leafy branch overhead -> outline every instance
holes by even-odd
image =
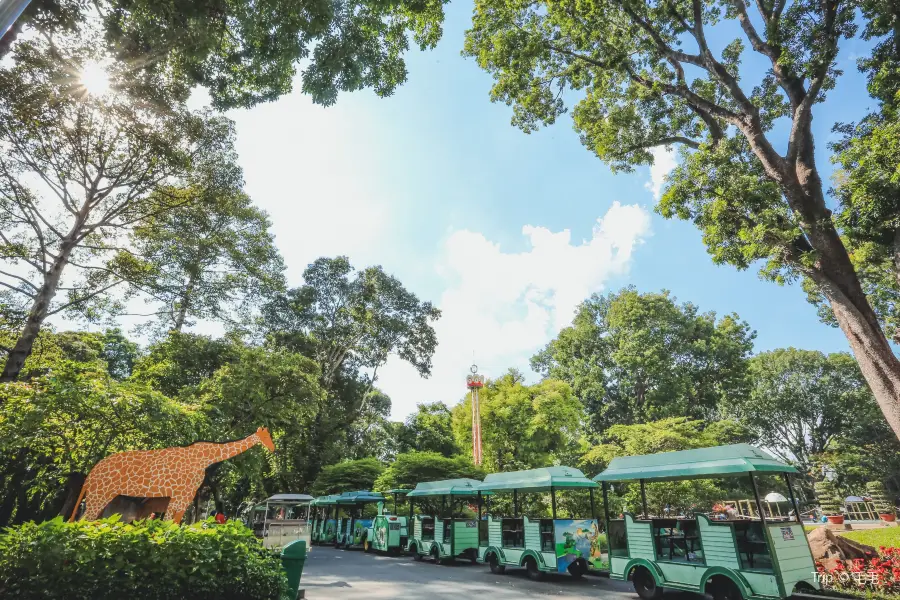
[[[333,105],[339,93],[371,88],[380,96],[388,96],[406,80],[407,70],[403,56],[412,41],[422,49],[435,47],[442,33],[444,0],[351,1],[327,0],[312,2],[270,0],[265,2],[213,1],[104,0],[88,3],[77,0],[33,0],[12,30],[0,42],[0,55],[5,54],[19,31],[30,26],[45,32],[70,32],[95,19],[94,12],[99,13],[100,37],[116,60],[132,66],[143,94],[154,96],[153,78],[165,73],[176,86],[177,97],[184,101],[197,84],[209,90],[215,108],[221,110],[272,101],[292,90],[299,62],[303,61],[302,90],[320,105]]]
[[[653,161],[652,147],[679,145],[682,149],[680,163],[668,177],[668,187],[657,210],[665,216],[691,220],[700,228],[713,260],[744,268],[761,261],[764,276],[783,283],[802,277],[815,294],[827,302],[837,323],[844,332],[888,422],[900,438],[900,363],[892,350],[826,202],[823,182],[816,164],[812,127],[813,110],[836,84],[836,58],[841,40],[856,36],[855,3],[838,0],[756,0],[752,5],[744,0],[606,0],[549,2],[542,0],[477,0],[472,29],[467,32],[464,52],[495,77],[491,98],[513,106],[513,123],[527,132],[553,122],[568,109],[567,99],[578,98],[571,115],[584,145],[613,168],[626,171]],[[713,28],[740,34],[719,49],[711,41]],[[766,69],[753,80],[743,63],[748,53]],[[872,5],[867,16],[879,15],[884,7]],[[774,127],[782,119],[787,127]]]

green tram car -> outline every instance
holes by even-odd
[[[397,509],[397,502],[398,496],[408,494],[410,490],[402,489],[392,489],[387,492],[393,497],[393,505],[391,513],[384,510],[384,503],[380,503],[378,513],[368,531],[363,547],[366,552],[374,551],[389,553],[399,553],[408,546],[408,520],[406,516],[399,515]]]
[[[336,507],[338,495],[329,495],[315,498],[311,503],[311,507],[313,514],[311,525],[311,544],[316,545],[322,545],[333,544],[335,540],[336,528]]]
[[[606,470],[593,479],[602,483],[609,537],[611,578],[621,580],[631,579],[639,596],[645,600],[657,600],[665,588],[712,594],[715,600],[769,600],[786,598],[795,592],[820,589],[815,577],[816,570],[789,477],[797,470],[778,461],[763,451],[745,444],[612,459]],[[647,509],[645,482],[730,477],[746,477],[753,492],[759,518],[736,517],[730,520],[714,520],[702,513],[691,517],[651,517]],[[794,515],[791,519],[766,517],[759,495],[756,477],[761,474],[780,474],[787,486]],[[610,482],[640,482],[643,516],[625,512],[620,519],[609,519],[607,499]]]
[[[473,515],[463,513],[466,502],[474,504],[480,501],[479,488],[482,482],[472,479],[454,479],[419,483],[407,496],[410,506],[410,520],[413,525],[413,531],[407,549],[418,562],[426,556],[431,556],[436,563],[454,560],[459,557],[475,562],[478,554],[478,522]],[[435,510],[435,514],[414,514],[415,499],[424,499]]]
[[[373,518],[364,517],[364,510],[367,505],[384,502],[385,498],[381,493],[364,490],[359,491],[345,492],[336,497],[336,506],[338,514],[335,541],[335,546],[347,549],[364,547],[368,536],[368,532],[373,523]]]
[[[602,563],[601,540],[599,521],[595,517],[594,490],[601,486],[584,476],[583,472],[570,467],[558,466],[523,471],[489,474],[479,488],[480,494],[512,493],[512,515],[498,516],[490,513],[490,500],[487,501],[488,515],[486,520],[481,519],[481,502],[479,502],[479,528],[478,561],[489,564],[492,572],[503,573],[508,566],[526,568],[531,579],[539,580],[546,573],[568,573],[578,578],[590,569],[599,569]],[[588,489],[590,501],[590,516],[586,518],[557,519],[557,494],[576,489]],[[551,496],[550,518],[530,519],[520,513],[520,493],[547,493]]]

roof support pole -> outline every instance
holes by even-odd
[[[799,506],[794,493],[791,479],[790,474],[784,472],[782,475],[787,486],[789,492],[789,496],[792,506],[794,510],[797,523],[802,525],[802,520],[800,515]]]
[[[557,519],[557,513],[556,494],[555,490],[553,486],[551,486],[550,491],[551,495],[551,499],[552,519]]]
[[[750,480],[753,491],[758,513],[760,516],[762,524],[765,525],[766,520],[763,507],[761,503],[757,485],[753,472],[750,472],[749,475]]]
[[[517,490],[513,490],[513,518],[518,518],[518,497]]]
[[[602,485],[602,498],[604,506],[604,516],[606,524],[607,530],[608,531],[610,517],[609,516],[609,512],[608,493],[609,487],[607,482],[603,480]],[[593,490],[591,490],[592,500],[593,502]]]
[[[644,519],[649,519],[649,514],[647,504],[646,494],[645,483],[644,479],[640,479],[640,486],[642,502],[643,516]]]

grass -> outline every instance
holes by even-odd
[[[841,535],[856,542],[877,548],[880,546],[895,547],[900,547],[900,527],[887,527],[881,528],[841,532]]]
[[[863,544],[877,548],[880,546],[893,547],[900,547],[900,527],[885,527],[881,528],[852,530],[850,531],[834,530],[835,533],[857,542]],[[807,533],[808,533],[818,528],[814,526],[803,526]]]

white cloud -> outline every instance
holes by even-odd
[[[654,162],[650,169],[650,181],[645,183],[645,188],[651,191],[655,200],[658,201],[661,196],[662,189],[665,183],[665,177],[676,167],[676,150],[668,150],[663,146],[659,146],[651,149],[651,153],[654,158]]]
[[[393,418],[402,418],[414,409],[417,402],[441,400],[452,404],[465,394],[464,379],[474,358],[482,372],[490,377],[499,375],[512,365],[527,370],[529,357],[571,321],[576,306],[592,293],[603,289],[609,278],[628,272],[635,246],[650,234],[650,216],[642,207],[614,202],[605,215],[597,220],[590,240],[573,245],[570,231],[553,232],[545,228],[527,225],[521,230],[532,246],[527,252],[507,253],[479,232],[460,230],[451,233],[445,243],[443,256],[437,270],[448,282],[438,304],[444,314],[435,327],[439,344],[433,360],[432,377],[422,380],[411,367],[393,356],[379,376],[379,387],[393,399]]]

